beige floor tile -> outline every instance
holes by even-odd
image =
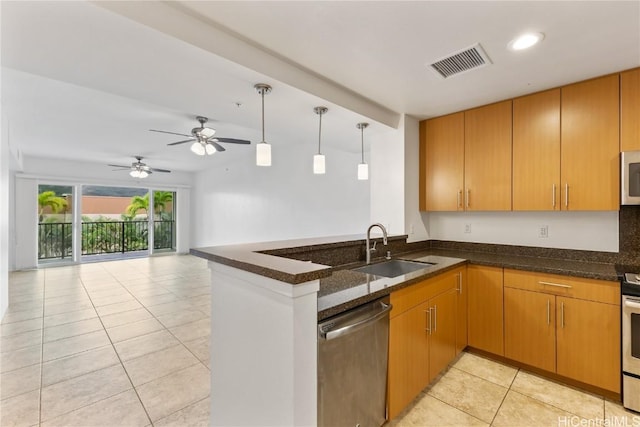
[[[47,305],[45,303],[45,316],[51,316],[76,311],[85,310],[89,309],[93,307],[90,300],[87,297],[85,300],[72,303],[68,303]]]
[[[207,366],[209,366],[210,358],[210,336],[206,336],[190,341],[184,342],[185,346],[202,362]]]
[[[605,418],[610,426],[633,426],[635,421],[635,425],[640,425],[640,414],[628,410],[623,407],[621,403],[605,400],[604,404]],[[603,425],[608,425],[603,422]]]
[[[148,425],[150,421],[145,412],[136,394],[132,389],[81,408],[43,423],[41,427],[57,427],[61,426],[72,427],[84,427],[88,426],[95,427],[134,427],[138,426],[142,427]]]
[[[47,328],[44,329],[44,343],[62,339],[97,331],[103,330],[103,326],[99,318],[88,319]]]
[[[178,301],[169,303],[154,305],[147,308],[153,315],[157,317],[165,314],[178,312],[186,310],[192,310],[193,306],[192,304],[183,300]]]
[[[461,370],[507,388],[511,385],[518,371],[517,369],[488,359],[465,352],[461,356],[456,362],[454,367]]]
[[[168,303],[177,301],[180,299],[172,293],[167,293],[165,294],[149,296],[137,296],[138,301],[146,306],[151,306]]]
[[[511,389],[524,395],[531,397],[560,409],[580,416],[589,419],[602,419],[604,416],[604,403],[603,398],[562,385],[523,371],[519,371],[514,381]]]
[[[156,421],[203,399],[209,395],[210,387],[210,372],[201,364],[197,364],[190,367],[145,384],[137,388],[138,393],[152,420]],[[171,395],[171,399],[166,398]]]
[[[125,294],[121,294],[116,296],[112,296],[97,298],[91,298],[93,304],[97,307],[105,306],[120,303],[132,302],[136,302],[135,298],[131,294],[127,293]]]
[[[111,344],[105,330],[99,330],[89,333],[75,336],[50,342],[45,342],[43,345],[43,360],[44,362],[63,357]]]
[[[536,427],[551,426],[555,427],[563,425],[569,426],[580,425],[579,418],[573,418],[572,414],[529,397],[513,391],[509,391],[493,422],[492,426],[499,427]],[[579,423],[577,424],[572,424],[572,419]]]
[[[0,325],[0,336],[4,337],[8,336],[22,333],[30,331],[42,329],[43,322],[41,318],[36,318],[17,322],[9,323]]]
[[[77,292],[70,295],[65,295],[45,298],[45,303],[44,301],[45,308],[48,307],[64,305],[68,305],[76,303],[90,303],[90,300],[86,293],[81,293]]]
[[[206,398],[157,421],[154,424],[155,427],[208,427],[210,419],[210,398]]]
[[[41,319],[43,313],[41,308],[33,309],[8,313],[2,318],[2,323],[5,324],[13,323],[33,319]]]
[[[145,335],[120,342],[113,345],[123,361],[132,359],[170,347],[180,344],[181,343],[166,330],[162,330],[150,333]]]
[[[107,329],[107,332],[114,343],[126,340],[164,329],[163,325],[159,323],[155,318],[148,319],[119,326]]]
[[[41,363],[42,349],[41,345],[36,345],[34,346],[26,347],[18,350],[0,353],[0,372],[4,373],[32,365]]]
[[[2,373],[0,377],[0,399],[4,400],[11,397],[38,389],[40,388],[41,372],[41,366],[39,363],[9,372]]]
[[[193,354],[182,345],[177,345],[133,359],[124,362],[124,366],[134,386],[138,386],[196,364],[201,363]]]
[[[36,330],[8,336],[4,337],[4,336],[0,338],[0,352],[14,351],[22,348],[40,344],[42,341],[42,330]]]
[[[407,410],[390,422],[387,426],[392,427],[408,426],[415,427],[449,426],[453,427],[474,426],[489,426],[489,424],[478,419],[443,402],[431,396],[422,393]]]
[[[2,427],[25,426],[30,426],[37,425],[39,421],[40,389],[0,401],[0,424]]]
[[[171,294],[171,292],[163,287],[157,285],[150,288],[143,289],[139,289],[131,290],[131,293],[138,297],[144,297],[159,296],[164,295]]]
[[[209,337],[211,332],[211,321],[209,317],[206,317],[201,319],[194,322],[188,323],[174,327],[170,328],[170,331],[179,339],[184,342],[194,340],[198,338],[205,337]]]
[[[78,321],[97,317],[97,312],[92,308],[88,308],[90,309],[85,309],[66,313],[49,316],[44,317],[44,326],[45,328]]]
[[[131,385],[121,365],[116,365],[97,371],[93,372],[42,388],[41,407],[42,421],[47,421],[72,411],[115,395],[130,389]]]
[[[442,376],[438,382],[434,384],[428,392],[428,394],[456,408],[476,417],[485,422],[490,423],[495,415],[508,389],[452,367],[447,373]]]
[[[111,344],[102,347],[43,363],[42,368],[42,380],[43,386],[46,386],[91,372],[121,363],[120,362]]]
[[[170,328],[189,323],[191,323],[198,320],[208,318],[205,314],[200,311],[195,309],[185,310],[177,312],[164,314],[156,317],[165,327]]]
[[[143,320],[148,319],[153,317],[145,308],[142,308],[129,311],[109,315],[101,316],[101,319],[103,323],[105,328],[110,328],[134,322]]]
[[[133,299],[129,299],[129,300],[112,304],[100,306],[96,306],[96,310],[100,316],[104,316],[112,314],[124,312],[133,310],[143,308],[140,303]]]

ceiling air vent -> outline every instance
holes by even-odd
[[[491,64],[491,61],[478,42],[477,44],[454,53],[448,56],[429,64],[429,68],[439,76],[445,79],[455,75]]]

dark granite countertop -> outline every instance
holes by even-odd
[[[403,243],[407,236],[389,236],[389,244],[397,258],[435,263],[422,270],[392,278],[387,278],[350,270],[365,263],[354,260],[362,259],[360,251],[364,248],[365,235],[351,235],[220,246],[191,249],[191,254],[216,262],[295,285],[320,278],[320,288],[318,296],[318,320],[322,320],[378,298],[384,297],[392,292],[466,263],[614,281],[619,279],[615,264],[596,254],[585,252],[580,254],[585,256],[578,259],[570,259],[552,256],[565,254],[556,250],[541,251],[525,249],[529,252],[525,255],[514,246],[514,254],[492,252],[493,245],[470,245],[471,249],[479,248],[484,250],[469,250],[465,247],[427,248],[423,245]],[[333,266],[318,263],[318,259]],[[394,245],[405,250],[397,251]]]
[[[358,272],[347,269],[339,270],[337,266],[331,276],[321,279],[318,300],[318,321],[322,320],[381,297],[388,295],[392,292],[439,274],[466,263],[548,273],[603,280],[618,281],[618,274],[614,264],[514,255],[503,255],[466,251],[435,249],[431,249],[402,254],[397,258],[435,263],[434,265],[425,269],[391,279]],[[343,268],[353,268],[353,266],[346,266]]]

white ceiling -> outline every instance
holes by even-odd
[[[109,163],[130,163],[134,154],[144,155],[151,166],[190,171],[241,160],[253,165],[254,147],[226,144],[227,152],[200,159],[189,152],[188,145],[167,147],[174,137],[148,132],[151,128],[186,133],[196,125],[195,115],[209,116],[219,135],[260,141],[260,99],[252,85],[262,81],[275,88],[266,98],[266,139],[277,149],[288,144],[308,144],[311,155],[317,143],[317,118],[312,107],[325,104],[330,110],[323,120],[323,143],[350,152],[359,151],[358,121],[374,123],[366,132],[385,133],[396,124],[401,113],[423,119],[640,65],[640,1],[531,2],[404,2],[394,1],[360,2],[311,1],[269,2],[206,1],[184,2],[2,2],[2,108],[9,121],[11,139],[25,154]],[[442,81],[424,65],[479,41],[494,64]],[[505,49],[511,38],[527,29],[545,33],[545,41],[530,51],[515,53]]]

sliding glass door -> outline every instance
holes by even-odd
[[[73,186],[40,184],[38,188],[38,261],[57,260],[72,260],[73,254],[73,217],[72,213],[73,199]]]

